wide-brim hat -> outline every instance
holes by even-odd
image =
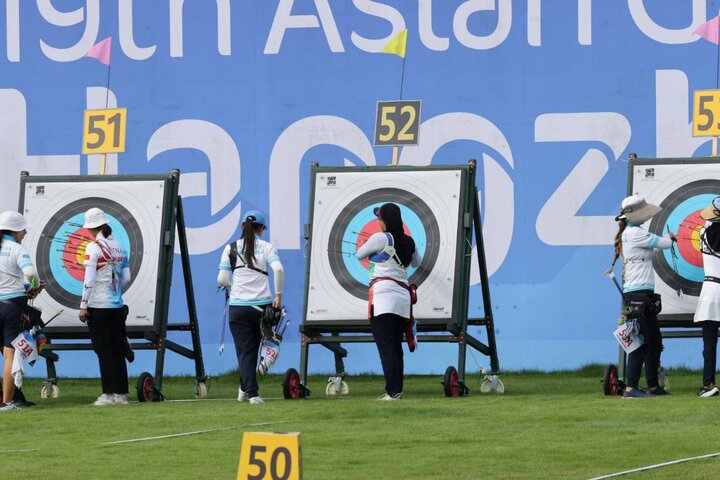
[[[647,203],[645,199],[639,195],[633,195],[624,199],[621,206],[621,213],[615,218],[619,220],[623,218],[636,225],[643,224],[662,210],[662,208],[653,204]]]
[[[27,229],[27,222],[21,213],[13,211],[5,211],[0,214],[0,230],[6,230],[8,231],[19,232]]]
[[[700,216],[704,219],[710,221],[720,221],[720,196],[713,199],[710,205],[701,211]]]
[[[105,224],[109,223],[108,219],[105,216],[103,211],[99,208],[90,208],[85,214],[85,222],[82,228],[90,229],[97,228]]]

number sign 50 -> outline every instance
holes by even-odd
[[[246,432],[243,436],[239,467],[237,480],[298,480],[302,478],[302,474],[300,454],[300,433],[266,433]]]

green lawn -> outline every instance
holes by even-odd
[[[262,380],[260,393],[271,401],[259,406],[236,402],[237,382],[233,375],[211,379],[208,401],[184,402],[134,403],[128,406],[96,407],[88,406],[99,393],[99,380],[60,380],[61,398],[39,400],[40,381],[27,379],[25,392],[39,404],[33,408],[0,413],[0,430],[3,434],[2,450],[38,449],[34,452],[0,453],[0,469],[25,478],[61,478],[84,479],[109,478],[236,479],[242,433],[246,431],[301,431],[304,479],[491,478],[526,479],[588,478],[688,457],[720,452],[720,397],[700,399],[695,396],[700,380],[699,372],[669,371],[672,396],[645,400],[627,400],[602,395],[600,367],[588,367],[580,371],[552,373],[506,373],[502,378],[506,386],[505,395],[479,395],[478,374],[471,375],[467,381],[473,393],[468,397],[444,398],[439,376],[407,376],[403,401],[378,403],[376,397],[382,393],[382,377],[348,377],[349,397],[325,397],[324,392],[326,377],[311,377],[312,398],[294,401],[281,400],[281,377],[271,376]],[[720,456],[628,475],[632,478],[698,479],[719,477]],[[188,399],[193,397],[193,381],[185,378],[166,378],[164,390],[169,399]],[[101,445],[106,442],[222,428],[237,427],[214,432],[120,445]],[[261,428],[247,425],[263,422],[272,423]]]

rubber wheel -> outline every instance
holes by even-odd
[[[445,372],[443,384],[444,388],[444,392],[446,397],[456,397],[460,396],[459,380],[459,376],[457,371],[455,367],[449,365]]]
[[[137,396],[138,402],[152,402],[154,399],[154,388],[155,382],[153,376],[147,372],[142,372],[138,378],[137,383]]]
[[[54,384],[51,387],[51,397],[54,398],[59,398],[60,396],[60,390],[58,385]]]
[[[50,398],[51,394],[51,390],[50,386],[46,385],[42,385],[40,393],[40,397],[44,399]]]
[[[285,399],[297,399],[301,397],[301,392],[300,377],[298,372],[293,368],[291,368],[286,371],[285,376],[283,382],[283,395]]]
[[[659,385],[664,389],[668,391],[670,390],[670,381],[668,376],[664,371],[660,371],[658,377]]]
[[[603,379],[603,391],[606,396],[613,395],[620,395],[621,390],[619,387],[618,368],[613,364],[608,364],[605,369]]]
[[[328,382],[326,389],[326,395],[330,396],[339,395],[349,395],[349,388],[346,382],[342,381],[339,390],[336,387],[335,382]]]
[[[503,382],[499,379],[497,381],[495,393],[498,394],[504,394],[505,392],[505,387]]]
[[[204,399],[207,398],[208,390],[206,382],[202,381],[198,382],[197,381],[195,392],[195,397],[200,399]]]
[[[480,392],[484,394],[491,393],[492,391],[492,382],[489,380],[483,380],[480,386]]]

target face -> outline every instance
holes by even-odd
[[[369,279],[368,262],[358,260],[354,253],[371,235],[380,231],[373,210],[385,203],[395,203],[400,207],[405,232],[413,238],[422,261],[417,268],[408,268],[409,282],[418,285],[418,303],[414,307],[414,316],[419,319],[448,319],[452,317],[459,230],[458,224],[463,178],[459,170],[407,171],[396,172],[363,170],[359,171],[315,172],[313,193],[312,236],[305,322],[321,322],[341,321],[350,323],[367,322],[367,304]]]
[[[83,181],[77,182],[57,181],[27,182],[24,186],[23,212],[28,222],[28,232],[22,244],[28,251],[41,279],[46,281],[46,290],[33,303],[44,312],[44,318],[49,318],[60,310],[64,312],[47,327],[51,330],[66,327],[83,327],[77,316],[83,288],[85,247],[93,240],[88,231],[83,228],[85,212],[94,206],[102,209],[109,221],[113,237],[128,251],[131,276],[131,283],[123,288],[123,301],[131,308],[127,323],[129,327],[152,327],[154,322],[165,182],[161,180],[143,181]],[[105,268],[102,263],[97,268]]]
[[[700,163],[661,163],[653,164],[643,160],[641,164],[633,166],[632,182],[633,192],[644,196],[648,202],[661,206],[662,210],[644,226],[657,235],[666,235],[668,231],[676,233],[678,241],[673,252],[669,249],[658,251],[653,258],[653,266],[655,271],[656,293],[661,294],[663,305],[662,315],[679,314],[693,316],[704,277],[702,258],[700,251],[700,230],[705,223],[699,214],[716,197],[720,195],[720,181],[711,179],[717,179],[720,172],[720,165],[704,161]]]

